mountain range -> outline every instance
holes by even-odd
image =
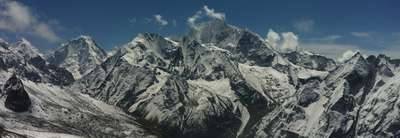
[[[399,70],[400,60],[391,58],[382,54],[366,56],[359,52],[354,53],[343,61],[339,61],[301,49],[293,51],[281,51],[254,32],[231,25],[219,20],[211,20],[192,26],[190,31],[181,37],[172,39],[155,33],[141,33],[127,43],[116,48],[109,55],[89,36],[80,36],[65,43],[51,53],[43,54],[25,38],[12,44],[0,39],[0,137],[158,137],[165,138],[187,137],[200,138],[204,137],[251,138],[278,137],[339,137],[400,137],[400,75]]]

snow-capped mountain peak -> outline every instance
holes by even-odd
[[[121,46],[114,56],[115,57],[122,57],[131,64],[145,65],[158,64],[164,64],[165,66],[166,67],[171,59],[174,55],[175,52],[178,48],[177,42],[175,42],[171,40],[169,40],[162,36],[154,33],[142,33],[144,34],[140,34],[131,41]],[[167,63],[163,62],[167,60]],[[162,63],[157,63],[160,62]]]
[[[68,70],[73,74],[75,79],[79,78],[83,75],[87,73],[97,65],[101,64],[106,57],[107,57],[107,53],[97,45],[97,43],[89,36],[82,35],[66,43],[62,44],[62,47],[58,49],[50,56],[49,61],[53,64],[59,66],[64,67]]]
[[[37,56],[43,57],[43,56],[36,47],[31,44],[31,42],[24,38],[22,38],[19,40],[14,44],[12,44],[10,48],[15,52],[23,55],[23,57],[28,59],[30,58],[39,57]]]

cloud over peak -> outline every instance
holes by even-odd
[[[214,19],[224,21],[225,19],[225,15],[226,17],[225,13],[220,12],[216,12],[214,9],[210,8],[206,5],[204,5],[202,9],[198,11],[192,16],[187,19],[187,21],[190,26],[194,26],[196,23],[196,21],[202,18],[207,17],[211,19]]]
[[[39,18],[31,11],[29,7],[23,4],[16,1],[8,0],[0,0],[0,30],[5,30],[14,33],[22,33],[31,34],[47,40],[51,42],[55,42],[59,40],[60,39],[55,32],[48,23],[39,20]]]
[[[168,25],[168,21],[164,19],[163,18],[160,14],[157,14],[153,16],[154,18],[155,23],[157,23],[159,25],[164,26]]]
[[[222,20],[225,20],[225,13],[218,13],[214,11],[216,10],[212,9],[209,9],[207,5],[206,4],[203,8],[203,9],[206,13],[207,16],[211,18]]]
[[[299,45],[297,34],[296,36],[293,32],[284,32],[286,33],[282,33],[283,40],[282,47],[281,47],[283,52],[292,52],[297,50],[297,46]]]
[[[280,35],[271,29],[270,28],[267,35],[266,42],[271,46],[273,47],[271,48],[277,49],[278,43],[279,42],[281,38]]]

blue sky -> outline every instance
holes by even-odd
[[[104,50],[120,45],[129,41],[139,33],[146,32],[155,32],[166,36],[184,34],[188,28],[188,18],[193,16],[197,11],[204,10],[205,5],[216,13],[224,14],[227,23],[252,30],[264,37],[270,28],[278,32],[293,32],[298,35],[300,42],[300,47],[315,50],[321,53],[334,55],[343,52],[348,49],[359,50],[367,54],[385,53],[396,56],[400,51],[400,1],[396,0],[337,0],[333,1],[311,0],[275,0],[185,0],[148,0],[144,1],[128,0],[109,1],[103,0],[22,0],[18,1],[0,0],[0,37],[12,42],[21,37],[25,37],[40,49],[49,49],[58,47],[61,43],[82,34],[92,36]],[[11,13],[9,8],[14,6],[13,10],[14,14]]]

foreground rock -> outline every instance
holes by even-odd
[[[23,112],[28,111],[28,110],[31,105],[31,101],[29,97],[29,96],[25,90],[21,80],[17,78],[15,74],[14,73],[8,80],[4,86],[4,90],[6,93],[5,107],[16,112]]]

